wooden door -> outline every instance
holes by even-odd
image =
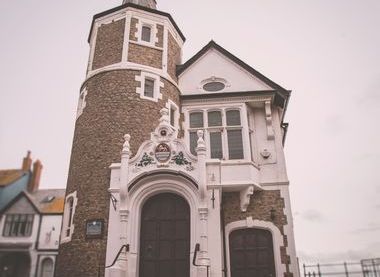
[[[275,270],[272,236],[271,232],[263,229],[246,228],[233,231],[230,235],[230,257],[231,277],[276,277]]]
[[[152,197],[143,206],[141,218],[140,245],[140,260],[139,267],[140,277],[190,277],[190,208],[186,201],[182,198],[174,194],[164,193]]]

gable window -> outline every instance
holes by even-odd
[[[141,40],[146,42],[150,42],[151,40],[151,33],[152,31],[150,26],[148,26],[144,25],[143,27],[142,25],[141,34]]]
[[[147,97],[153,98],[154,96],[154,87],[155,83],[154,79],[149,78],[145,78],[144,87],[144,96]]]
[[[197,130],[204,129],[205,139],[208,145],[209,153],[209,157],[213,159],[244,159],[244,152],[242,132],[243,127],[241,122],[240,111],[239,109],[230,109],[226,110],[210,110],[189,112],[189,138],[190,150],[192,154],[196,154],[195,149],[197,145]]]
[[[6,217],[4,227],[3,236],[6,237],[27,237],[31,235],[32,231],[34,215],[32,214],[7,214]]]

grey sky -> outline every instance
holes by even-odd
[[[187,38],[184,50],[185,61],[212,39],[276,82],[293,91],[286,118],[290,125],[286,145],[286,150],[295,224],[296,244],[301,261],[326,261],[363,258],[380,256],[380,169],[379,125],[376,119],[380,117],[380,31],[380,1],[314,0],[309,1],[205,0],[181,1],[158,0],[158,9],[170,12]],[[120,4],[122,0],[90,0],[72,1],[24,0],[20,1],[0,1],[0,38],[0,168],[15,168],[20,166],[22,158],[29,148],[34,158],[39,158],[44,164],[42,187],[65,187],[69,162],[79,87],[84,80],[88,54],[87,38],[92,15]]]

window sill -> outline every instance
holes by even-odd
[[[132,40],[128,41],[132,44],[138,45],[151,48],[157,50],[163,51],[163,47],[159,47],[154,44],[156,43],[151,43],[143,41],[130,41]]]

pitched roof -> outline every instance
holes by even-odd
[[[22,191],[10,202],[3,208],[2,208],[0,212],[2,213],[9,209],[13,205],[22,197],[25,197],[31,204],[36,211],[41,214],[62,214],[64,209],[65,189],[43,189],[32,193],[28,193],[27,191]]]
[[[40,213],[45,214],[52,214],[63,213],[65,194],[65,189],[40,189],[35,192],[31,193],[28,193],[28,194],[32,201],[39,211]]]
[[[6,170],[0,170],[0,187],[4,187],[9,185],[13,183],[29,172],[25,171],[24,171],[20,169],[10,169]]]
[[[275,100],[278,101],[282,98],[279,104],[286,107],[286,103],[290,95],[291,91],[288,90],[279,85],[268,78],[250,66],[215,42],[212,40],[191,58],[188,61],[181,65],[177,66],[177,76],[181,75],[185,71],[206,53],[211,49],[215,49],[216,50],[240,66],[248,72],[269,86],[276,90],[279,97]]]

